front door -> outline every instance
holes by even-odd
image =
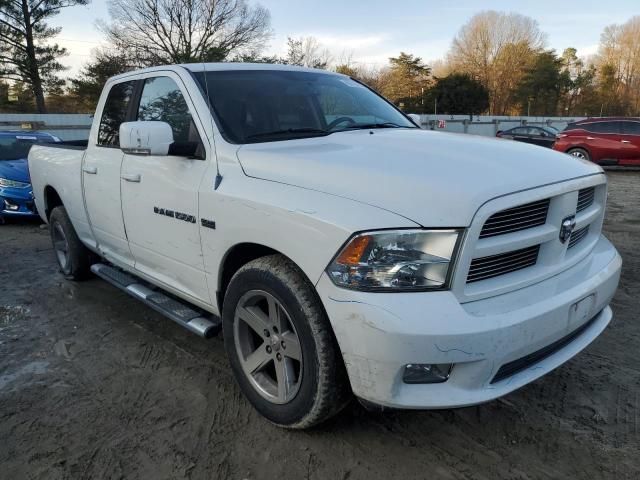
[[[135,80],[115,84],[110,88],[102,110],[99,126],[97,132],[92,132],[82,166],[82,177],[86,206],[92,229],[99,250],[108,260],[125,265],[133,265],[133,259],[129,248],[123,220],[120,190],[120,179],[123,154],[119,147],[119,126],[126,120],[134,94]]]
[[[196,143],[202,146],[201,126],[196,126],[197,116],[193,115],[194,107],[179,78],[174,73],[163,73],[161,77],[156,75],[144,79],[139,105],[135,116],[137,121],[165,121],[172,127],[174,142],[168,156],[124,154],[121,183],[124,220],[136,269],[160,282],[207,304],[211,303],[205,276],[199,229],[200,223],[198,212],[198,190],[206,171],[211,165],[211,159],[199,158],[189,158],[180,154],[180,146]]]

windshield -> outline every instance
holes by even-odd
[[[240,71],[223,71],[201,72],[195,74],[204,92],[208,94],[222,132],[229,141],[241,144],[328,135],[336,132],[368,128],[418,128],[388,102],[363,85],[347,77],[321,73],[277,70],[244,70]]]
[[[57,140],[52,137],[39,136],[26,134],[22,135],[18,134],[14,136],[0,136],[0,161],[10,160],[27,159],[30,148],[34,144],[55,143]]]

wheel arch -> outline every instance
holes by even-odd
[[[43,197],[44,201],[45,213],[47,220],[49,219],[52,211],[56,207],[64,205],[60,196],[55,188],[48,184],[44,189],[44,193]]]

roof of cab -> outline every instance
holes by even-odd
[[[335,72],[291,65],[279,64],[257,63],[227,62],[218,62],[216,63],[195,63],[179,64],[150,67],[125,73],[113,77],[109,80],[115,80],[127,77],[133,75],[142,74],[150,72],[183,69],[193,72],[212,71],[237,71],[258,70],[293,71],[315,73],[340,76],[345,77],[345,75]]]

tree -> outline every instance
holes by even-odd
[[[288,37],[287,42],[288,51],[286,57],[282,59],[282,63],[293,65],[302,66],[310,68],[327,69],[332,60],[332,58],[328,50],[322,47],[315,37],[310,36],[297,38]]]
[[[52,28],[47,25],[46,20],[58,14],[61,9],[77,5],[86,5],[89,0],[0,0],[0,78],[23,82],[29,86],[35,98],[36,108],[39,113],[46,113],[45,89],[61,85],[61,83],[56,74],[65,68],[57,60],[66,54],[66,50],[55,44],[47,44],[48,40],[60,32],[61,28]]]
[[[245,0],[109,0],[110,24],[100,23],[99,27],[116,50],[125,54],[127,58],[135,60],[138,66],[148,66],[177,63],[221,61],[229,57],[250,53],[256,55],[271,35],[269,11],[260,6],[250,7]]]
[[[598,53],[595,60],[599,73],[598,78],[601,92],[604,98],[603,109],[606,105],[609,114],[640,115],[640,16],[635,16],[622,25],[611,25],[605,28],[602,34]]]
[[[124,73],[133,69],[131,62],[124,54],[105,50],[94,52],[95,58],[84,66],[76,78],[71,79],[71,87],[69,93],[74,99],[76,104],[80,110],[88,112],[94,112],[105,83],[110,77]]]
[[[442,78],[437,78],[434,86],[430,88],[425,97],[425,103],[430,106],[436,104],[439,112],[453,115],[456,114],[467,114],[471,116],[475,114],[479,114],[487,110],[489,106],[489,94],[486,88],[478,81],[472,78],[470,75],[461,73],[454,73]]]
[[[535,20],[520,14],[486,11],[473,16],[469,22],[463,26],[454,39],[448,56],[449,62],[454,71],[468,74],[477,79],[488,89],[490,96],[490,114],[509,114],[515,103],[514,93],[517,86],[535,54],[544,47],[545,37]]]
[[[415,57],[414,55],[401,52],[399,56],[389,58],[390,66],[380,74],[379,87],[384,96],[395,103],[400,104],[407,110],[418,111],[421,107],[423,92],[430,86],[430,68],[424,63],[420,57]]]
[[[570,87],[571,80],[567,74],[563,73],[563,60],[556,55],[554,51],[542,51],[535,56],[530,66],[526,68],[523,76],[516,90],[516,98],[521,106],[521,112],[530,115],[556,115],[562,93]]]

